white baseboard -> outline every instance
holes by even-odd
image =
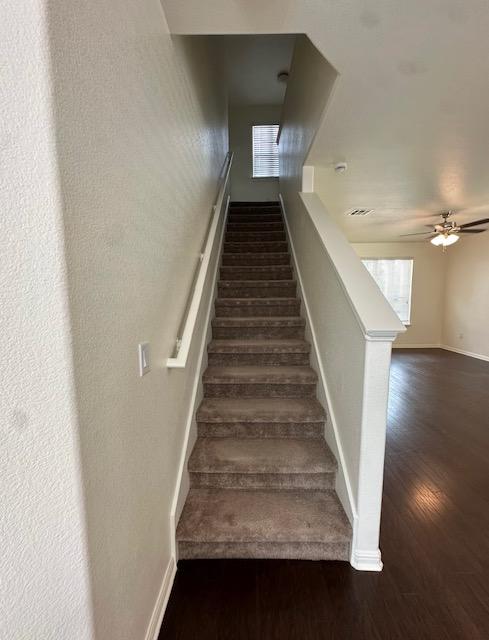
[[[157,640],[173,584],[176,573],[176,563],[174,557],[170,557],[155,604],[145,636],[145,640]]]
[[[335,490],[353,529],[353,535],[352,548],[354,548],[358,518],[350,480],[334,411],[323,365],[319,355],[319,346],[303,284],[300,270],[284,207],[283,196],[279,194],[282,211],[291,250],[293,265],[297,278],[299,291],[304,307],[306,319],[306,325],[312,345],[311,356],[313,367],[318,371],[318,397],[327,410],[328,420],[332,424],[334,443],[328,443],[338,459],[338,469]]]
[[[393,343],[393,349],[414,349],[433,348],[437,348],[450,351],[456,353],[485,361],[489,361],[489,356],[484,355],[457,348],[442,344],[397,344]]]
[[[382,571],[383,566],[380,549],[373,551],[354,550],[352,553],[350,563],[355,569],[365,571],[375,571],[379,572]]]
[[[484,355],[460,349],[446,345],[440,345],[440,348],[463,355],[478,359],[485,361],[489,361],[489,356]]]
[[[178,561],[178,551],[176,543],[176,529],[181,512],[189,490],[189,482],[186,473],[186,466],[190,451],[196,438],[191,439],[197,405],[202,394],[201,390],[203,369],[206,365],[206,347],[209,340],[210,321],[217,289],[217,276],[220,264],[220,256],[222,248],[230,200],[228,195],[222,228],[219,237],[217,250],[218,254],[215,266],[212,273],[210,284],[212,288],[203,322],[205,327],[199,347],[196,368],[185,427],[182,447],[177,474],[177,479],[170,512],[171,552],[173,557]]]
[[[422,344],[396,344],[394,341],[393,345],[393,349],[411,349],[434,348],[441,348],[443,347],[439,344],[426,343]]]

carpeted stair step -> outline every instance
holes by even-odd
[[[177,536],[180,559],[200,558],[271,558],[348,560],[351,535],[351,529],[334,491],[293,490],[283,491],[270,489],[242,490],[200,488],[190,489],[177,529]]]
[[[228,230],[226,232],[226,242],[240,243],[261,242],[285,242],[286,238],[284,230],[276,231],[244,231],[232,232]]]
[[[271,252],[265,253],[237,253],[231,253],[223,254],[222,259],[222,266],[229,266],[234,265],[253,266],[280,265],[290,265],[290,257],[289,253],[275,253]]]
[[[209,366],[203,374],[204,397],[267,398],[310,398],[316,396],[317,374],[310,366]]]
[[[228,222],[226,229],[226,231],[235,233],[240,232],[251,232],[274,231],[284,231],[284,223],[281,221],[273,221],[269,222],[260,220],[260,222],[250,221],[233,221]]]
[[[237,266],[222,266],[220,270],[220,279],[225,280],[293,280],[292,267],[288,265],[247,266],[239,265]]]
[[[212,333],[214,339],[236,339],[240,338],[263,339],[287,339],[291,338],[304,339],[305,323],[304,318],[298,317],[246,317],[242,318],[224,317],[220,317],[212,319]]]
[[[218,296],[222,298],[255,298],[262,297],[266,298],[273,297],[287,297],[285,298],[295,297],[296,293],[296,282],[292,280],[221,280],[218,283]]]
[[[276,253],[284,253],[288,252],[288,246],[286,241],[270,241],[248,242],[229,242],[225,239],[224,246],[224,253],[265,253],[269,252]]]
[[[196,415],[199,436],[204,437],[273,438],[323,438],[326,415],[322,405],[314,398],[302,399],[264,398],[242,399],[220,398],[205,398],[200,405]]]
[[[244,340],[239,339],[235,340],[212,340],[208,347],[208,364],[212,366],[236,366],[253,365],[276,366],[284,365],[289,366],[301,365],[305,366],[309,364],[310,344],[304,340]]]
[[[215,302],[215,307],[216,317],[256,317],[275,316],[279,317],[286,316],[296,316],[300,315],[300,307],[301,303],[298,298],[217,298]]]
[[[192,486],[221,488],[244,489],[268,488],[273,489],[307,489],[322,490],[333,489],[337,463],[324,440],[300,439],[287,438],[282,439],[198,438],[188,463],[188,468]]]
[[[229,207],[229,214],[258,215],[274,213],[281,213],[281,208],[279,203],[267,203],[248,205],[236,203]]]
[[[264,223],[278,223],[283,224],[282,214],[278,212],[274,213],[260,213],[259,215],[253,214],[247,214],[243,213],[237,214],[233,214],[231,211],[228,216],[228,224],[238,224],[249,223],[258,225]]]

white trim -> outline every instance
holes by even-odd
[[[489,361],[489,356],[484,355],[469,351],[457,348],[442,344],[399,344],[393,343],[393,349],[421,349],[436,348],[445,350],[484,361]]]
[[[365,571],[375,571],[379,572],[382,571],[383,566],[380,549],[376,551],[362,550],[356,550],[352,551],[350,563],[355,569]]]
[[[319,371],[319,379],[318,394],[323,396],[322,400],[326,405],[328,416],[332,426],[335,440],[335,446],[339,460],[336,482],[336,488],[338,495],[353,528],[353,542],[355,538],[358,517],[352,489],[335,415],[332,405],[331,398],[322,362],[319,356],[319,347],[307,299],[304,292],[303,283],[290,230],[285,212],[283,197],[279,193],[279,198],[291,251],[294,268],[297,278],[301,298],[304,305],[307,326],[311,333],[313,365]]]
[[[223,205],[228,184],[233,157],[232,153],[228,157],[228,162],[223,181],[221,185],[216,203],[213,207],[214,211],[204,250],[201,256],[201,261],[196,281],[192,293],[192,297],[181,338],[178,340],[178,352],[176,357],[171,357],[167,359],[166,364],[167,368],[183,368],[186,366],[191,343],[204,290],[210,259],[215,242],[215,238],[218,226],[222,213]]]
[[[217,249],[217,258],[212,275],[212,279],[209,284],[212,288],[203,322],[204,328],[198,356],[196,369],[189,406],[185,427],[184,436],[178,468],[177,477],[170,513],[170,522],[172,554],[177,560],[176,528],[181,511],[189,489],[189,483],[184,481],[184,476],[189,450],[190,435],[194,421],[199,389],[201,385],[203,368],[206,364],[204,357],[209,335],[210,320],[216,295],[217,283],[217,276],[220,264],[220,260],[230,200],[230,195],[227,199],[225,212]]]
[[[415,344],[417,343],[411,344],[402,344],[404,343],[396,344],[394,341],[393,345],[393,349],[412,349],[435,348],[442,348],[442,345],[433,343]]]
[[[302,192],[306,193],[310,193],[314,192],[314,166],[308,165],[304,165],[302,169]]]
[[[170,557],[167,567],[165,571],[155,604],[145,636],[145,640],[157,640],[160,630],[166,608],[172,588],[176,572],[176,563],[174,557]]]
[[[460,349],[446,345],[439,345],[442,349],[457,353],[463,355],[481,360],[485,361],[489,361],[489,356],[484,355]]]

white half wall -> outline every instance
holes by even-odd
[[[231,199],[235,201],[277,201],[279,190],[279,178],[252,178],[252,126],[258,124],[280,124],[281,110],[281,105],[256,106],[230,107],[229,112],[229,140],[230,148],[234,154],[233,164],[231,172]]]
[[[479,236],[469,237],[463,236],[459,242],[448,249],[447,256],[445,311],[445,320],[443,334],[443,345],[467,354],[489,358],[489,231]]]
[[[444,316],[445,272],[448,254],[427,242],[407,243],[351,243],[355,251],[361,258],[413,258],[412,302],[411,307],[411,325],[406,327],[406,333],[399,334],[393,346],[432,346],[441,344]]]

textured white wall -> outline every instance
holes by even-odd
[[[227,149],[227,103],[215,53],[207,39],[171,39],[159,1],[154,0],[113,2],[81,3],[72,1],[10,2],[8,17],[0,26],[7,92],[1,97],[2,165],[8,178],[2,184],[2,298],[1,441],[2,525],[0,637],[8,639],[143,639],[170,556],[170,510],[202,325],[200,320],[186,370],[167,372],[163,363],[171,353],[217,190],[218,177]],[[151,341],[152,372],[140,380],[137,369],[137,342]]]
[[[1,220],[0,245],[0,327],[0,494],[0,637],[4,640],[51,640],[92,638],[86,546],[80,485],[76,412],[74,399],[62,232],[61,208],[55,159],[46,29],[42,1],[13,0],[3,4],[0,25],[0,56],[2,60],[2,90],[0,97],[1,158],[2,176],[0,191]]]
[[[231,177],[231,199],[239,201],[259,201],[278,200],[278,178],[266,178],[252,179],[252,124],[279,124],[281,115],[281,105],[242,106],[232,106],[229,111],[229,143],[234,155]]]
[[[353,248],[360,257],[385,258],[413,258],[414,262],[412,291],[411,324],[404,333],[399,335],[393,346],[423,345],[430,346],[441,344],[444,314],[445,272],[448,254],[427,242],[403,243],[352,243]]]
[[[445,321],[443,335],[443,345],[489,358],[489,232],[481,235],[468,238],[463,236],[459,243],[448,248],[446,255],[447,262],[445,308]]]
[[[79,419],[96,634],[102,640],[143,638],[170,555],[169,516],[196,358],[194,347],[186,370],[170,371],[163,366],[173,347],[217,191],[218,176],[227,151],[227,104],[220,78],[219,62],[208,39],[170,38],[159,0],[120,0],[116,8],[111,0],[86,4],[73,0],[53,0],[50,4],[50,35],[52,41],[59,156],[64,209],[77,402]],[[152,371],[141,380],[137,374],[137,343],[150,341]],[[194,345],[199,343],[199,329],[194,337]]]

